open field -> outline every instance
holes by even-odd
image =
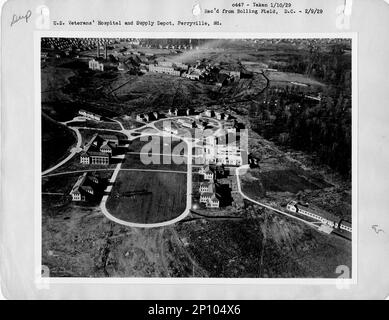
[[[264,193],[269,192],[288,192],[296,194],[300,191],[323,189],[330,186],[329,184],[324,181],[320,181],[317,177],[312,177],[309,173],[302,170],[294,169],[287,169],[283,170],[277,170],[267,171],[251,170],[247,173],[247,177],[243,176],[241,178],[243,185],[243,190],[246,194],[254,192],[259,187]]]
[[[125,159],[122,165],[121,169],[134,169],[157,170],[180,171],[187,172],[187,165],[185,162],[179,164],[178,161],[187,161],[181,156],[174,157],[169,155],[165,156],[161,155],[153,155],[152,157],[147,155],[133,154],[126,154]]]
[[[70,83],[69,78],[73,77],[76,73],[71,69],[67,68],[63,68],[51,65],[45,64],[41,71],[41,90],[42,102],[55,101],[59,101],[65,98],[66,100],[67,95],[63,93],[63,89]]]
[[[295,73],[281,72],[276,72],[272,71],[267,74],[267,75],[270,80],[271,85],[278,85],[283,83],[287,83],[289,85],[293,85],[292,81],[296,85],[300,84],[303,86],[303,85],[312,86],[324,86],[324,84],[318,81],[306,76],[302,74]]]
[[[142,152],[146,150],[150,151],[151,148],[156,153],[161,153],[172,154],[174,150],[178,150],[173,154],[181,154],[184,147],[186,152],[186,144],[184,141],[174,137],[168,136],[162,136],[151,133],[147,136],[144,136],[140,138],[129,141],[129,151],[134,152]]]
[[[182,277],[197,276],[202,277],[207,276],[207,272],[198,266],[189,254],[181,239],[173,227],[150,229],[128,228],[111,222],[102,215],[98,207],[86,207],[76,206],[62,208],[44,209],[42,229],[42,264],[49,266],[51,277]],[[55,215],[50,214],[55,211]]]
[[[123,171],[122,169],[119,173],[111,193],[107,201],[107,210],[114,216],[125,221],[140,223],[155,223],[170,220],[180,215],[185,211],[186,205],[186,173],[141,172]]]
[[[198,266],[206,271],[210,277],[287,278],[312,277],[335,278],[339,276],[336,272],[337,265],[347,265],[351,268],[351,243],[344,239],[319,233],[313,229],[284,217],[270,213],[253,205],[245,210],[247,216],[241,220],[206,221],[206,219],[180,223],[177,227],[179,236],[185,239],[188,244],[187,250]]]
[[[122,165],[122,169],[130,168],[160,170],[187,171],[187,159],[183,155],[187,153],[187,146],[185,142],[166,136],[166,137],[151,135],[151,136],[135,139],[129,142],[128,152]]]
[[[124,129],[128,130],[132,130],[133,129],[138,128],[144,125],[144,124],[132,119],[128,116],[123,116],[119,117],[115,117],[115,120],[118,120],[123,125]]]

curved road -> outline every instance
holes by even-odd
[[[119,219],[113,216],[106,208],[106,202],[109,195],[104,195],[100,204],[100,208],[103,214],[110,220],[123,225],[131,227],[150,228],[168,226],[186,218],[190,213],[192,201],[192,149],[195,144],[193,144],[192,138],[186,138],[160,130],[155,126],[155,122],[148,123],[141,127],[128,130],[124,129],[123,125],[117,120],[113,120],[121,125],[122,130],[112,130],[96,128],[80,127],[68,127],[77,133],[77,143],[76,147],[72,148],[71,152],[68,157],[63,160],[51,168],[43,172],[42,171],[42,176],[46,175],[64,164],[72,158],[81,149],[82,139],[79,129],[92,129],[98,131],[110,131],[122,133],[126,135],[129,141],[138,139],[144,136],[150,136],[150,133],[144,132],[137,136],[130,135],[137,130],[149,127],[150,128],[157,130],[158,134],[154,134],[152,135],[169,136],[184,141],[188,147],[188,153],[185,157],[187,158],[187,202],[185,211],[180,215],[172,220],[156,223],[147,224],[130,222]],[[163,170],[121,169],[122,163],[121,161],[114,169],[83,170],[53,174],[48,176],[89,171],[112,170],[114,171],[110,181],[112,185],[114,183],[120,170],[145,171],[153,171],[174,172],[176,171]],[[112,188],[111,184],[106,191],[110,192]],[[220,129],[221,126],[220,122],[216,120]],[[181,173],[185,173],[180,171],[179,171]]]

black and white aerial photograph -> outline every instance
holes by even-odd
[[[52,278],[136,278],[335,279],[340,276],[352,278],[352,185],[352,38],[264,38],[242,39],[146,38],[92,38],[40,37],[40,44],[41,114],[41,263]]]

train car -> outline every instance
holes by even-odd
[[[345,219],[341,219],[338,221],[333,221],[325,218],[312,212],[305,210],[304,205],[302,205],[296,201],[293,200],[288,203],[286,207],[288,211],[295,213],[298,213],[319,221],[323,224],[325,224],[335,229],[343,230],[352,233],[352,226],[350,222],[343,220]]]
[[[352,227],[351,223],[342,219],[340,223],[339,224],[339,229],[347,231],[351,233],[352,233]]]
[[[305,210],[306,205],[299,203],[298,202],[293,200],[288,203],[286,207],[287,207],[287,210],[292,212],[301,214],[311,218],[319,221],[323,224],[325,224],[333,228],[338,228],[338,223],[334,221],[325,218],[315,213]]]

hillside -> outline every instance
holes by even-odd
[[[71,147],[76,141],[76,137],[74,133],[69,129],[65,126],[55,121],[43,113],[42,114],[42,170],[46,170],[57,163],[68,154],[68,152]]]

